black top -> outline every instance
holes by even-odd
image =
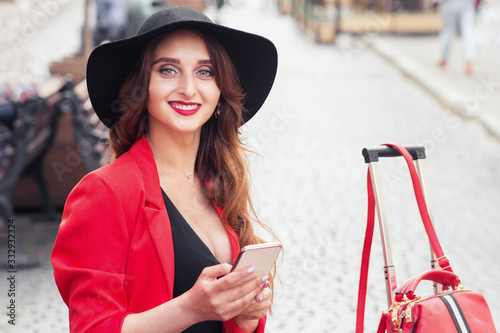
[[[206,245],[199,237],[183,217],[163,190],[162,191],[163,197],[170,221],[173,241],[175,266],[175,273],[173,293],[174,298],[184,293],[192,288],[204,268],[210,266],[220,264]],[[196,332],[205,333],[221,333],[223,328],[221,321],[206,321],[195,324],[182,332],[194,333]]]

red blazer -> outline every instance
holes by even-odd
[[[172,299],[174,276],[174,253],[169,219],[163,200],[156,166],[152,152],[146,139],[142,137],[130,150],[112,163],[86,175],[75,187],[68,197],[58,235],[51,256],[56,283],[63,299],[69,308],[70,332],[100,332],[111,333],[120,332],[126,314],[146,311]],[[242,332],[232,320],[224,322],[224,331],[228,333]],[[237,239],[228,231],[234,260],[239,249]],[[260,320],[257,332],[264,332],[266,317]]]

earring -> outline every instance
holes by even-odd
[[[221,108],[219,103],[216,108],[214,113],[214,117],[217,119],[220,115]]]

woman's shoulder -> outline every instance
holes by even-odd
[[[85,184],[95,184],[100,183],[115,189],[118,191],[124,191],[137,189],[137,187],[143,187],[143,183],[140,170],[135,160],[127,153],[126,153],[117,159],[91,172],[84,176],[77,186]]]
[[[160,207],[162,206],[162,198],[157,170],[152,153],[148,147],[145,140],[141,139],[128,151],[107,165],[101,167],[87,174],[75,187],[72,192],[79,192],[82,196],[103,197],[107,197],[112,196],[122,203],[149,201]]]
[[[72,190],[66,199],[61,225],[76,227],[81,226],[98,225],[100,229],[106,226],[117,227],[126,223],[128,235],[132,232],[139,212],[145,204],[146,196],[145,185],[139,168],[133,159],[125,155],[107,165],[93,171],[84,176]]]

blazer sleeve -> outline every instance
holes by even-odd
[[[122,201],[116,192],[112,190],[105,178],[94,174],[89,174],[76,186],[67,199],[59,232],[54,245],[51,257],[56,283],[63,299],[69,308],[70,332],[104,332],[109,333],[120,332],[125,317],[127,313],[127,296],[124,288],[126,263],[129,243],[129,235]]]

